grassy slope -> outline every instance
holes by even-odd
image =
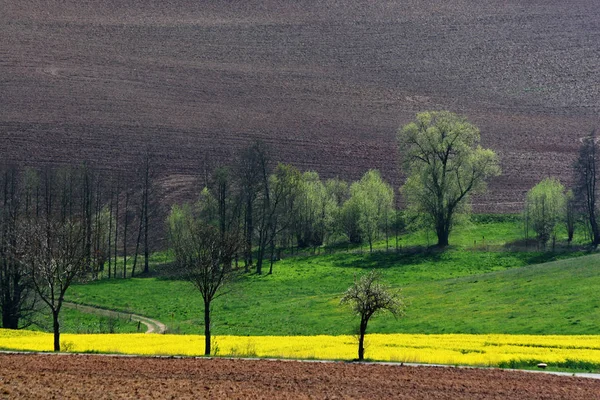
[[[255,335],[283,335],[344,334],[352,332],[356,322],[349,313],[338,305],[339,298],[357,274],[371,268],[380,268],[391,286],[402,287],[409,304],[406,317],[399,320],[381,317],[374,319],[369,328],[373,332],[472,333],[540,333],[575,334],[598,333],[594,323],[600,316],[597,306],[600,302],[596,288],[600,287],[600,259],[594,256],[565,260],[550,264],[532,265],[570,256],[570,253],[506,252],[465,249],[478,237],[486,236],[486,246],[502,245],[501,237],[516,239],[509,234],[516,229],[515,223],[505,222],[464,227],[454,236],[457,246],[444,252],[416,253],[373,253],[341,252],[325,255],[288,258],[276,263],[274,275],[248,275],[231,288],[232,292],[216,301],[214,307],[214,332],[220,334]],[[202,304],[198,294],[189,283],[157,278],[139,278],[125,280],[101,281],[71,288],[69,300],[135,312],[162,320],[173,332],[198,333],[202,332]],[[419,237],[405,237],[404,242],[419,243]]]
[[[405,331],[420,332],[512,333],[541,334],[597,334],[599,330],[600,310],[600,258],[596,255],[589,256],[491,273],[436,282],[421,283],[407,287],[406,294],[411,297],[413,302],[405,322]]]
[[[63,307],[60,316],[60,327],[62,333],[133,333],[138,332],[138,326],[137,322],[127,320],[118,318],[112,318],[86,313],[73,309],[67,307]],[[48,331],[52,331],[52,319],[50,314],[44,308],[36,319],[36,324],[31,326],[29,329]],[[142,325],[143,331],[145,331],[145,326]]]

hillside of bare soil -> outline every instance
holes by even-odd
[[[215,359],[166,359],[85,355],[5,355],[0,355],[0,398],[21,398],[25,399],[56,398],[70,399],[77,398],[111,399],[120,398],[176,398],[181,399],[230,398],[283,399],[486,399],[597,399],[600,392],[600,381],[594,379],[566,377],[510,371],[432,367],[410,367],[337,363],[309,363],[290,361],[258,361]]]
[[[476,211],[518,211],[524,192],[546,175],[557,175],[567,182],[579,139],[600,123],[600,8],[595,0],[499,1],[435,0],[377,1],[313,1],[141,0],[123,1],[27,0],[0,2],[0,155],[3,161],[37,165],[89,160],[103,169],[133,164],[141,150],[149,145],[159,162],[164,185],[177,195],[187,194],[181,187],[203,169],[229,162],[236,151],[258,137],[273,146],[276,161],[292,162],[303,169],[315,169],[324,176],[356,179],[370,168],[379,168],[387,179],[400,184],[395,138],[396,129],[426,109],[447,109],[465,115],[481,128],[483,145],[500,153],[504,174],[492,183],[489,194],[476,200]]]

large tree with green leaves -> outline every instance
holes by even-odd
[[[400,129],[398,134],[399,148],[407,178],[402,188],[402,192],[406,199],[410,210],[423,216],[428,224],[435,230],[438,240],[438,246],[447,247],[449,235],[457,216],[468,211],[468,199],[471,194],[479,193],[485,190],[487,180],[500,174],[500,168],[498,158],[492,150],[481,148],[479,129],[465,118],[447,111],[431,111],[417,114],[416,119]]]

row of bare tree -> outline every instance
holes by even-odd
[[[17,329],[32,324],[34,314],[46,305],[52,315],[55,351],[60,349],[60,331],[59,316],[66,292],[75,280],[97,279],[101,273],[109,277],[128,276],[128,256],[131,251],[128,246],[133,246],[133,264],[129,276],[134,276],[143,247],[143,271],[148,272],[150,248],[149,231],[156,212],[154,175],[150,153],[144,153],[135,174],[118,173],[114,175],[105,174],[85,163],[77,167],[43,168],[39,169],[11,167],[4,167],[0,172],[0,306],[3,328]]]

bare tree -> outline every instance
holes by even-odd
[[[23,225],[25,217],[25,208],[22,201],[23,184],[16,168],[8,167],[0,175],[1,204],[0,213],[0,299],[1,327],[8,329],[17,329],[30,324],[32,315],[36,309],[36,298],[33,288],[31,277],[22,261],[23,247]]]
[[[265,183],[268,179],[270,165],[269,150],[267,146],[261,141],[257,141],[243,151],[239,158],[235,171],[240,191],[243,206],[244,224],[244,255],[246,271],[253,265],[253,259],[252,252],[255,224],[255,211],[256,201],[262,190],[262,197],[261,206],[266,209],[270,204],[270,199],[268,191],[264,191],[269,187]],[[263,232],[263,217],[259,221],[259,231]],[[257,261],[259,264],[256,270],[260,271],[262,265],[262,261]],[[259,249],[265,241],[259,238]],[[266,213],[260,214],[264,217]]]
[[[270,173],[270,158],[269,151],[261,142],[257,142],[256,146],[254,146],[254,155],[257,168],[258,166],[260,185],[260,196],[257,231],[258,233],[258,245],[256,270],[257,274],[262,274],[262,268],[271,228],[274,222],[275,211],[278,207],[276,200],[272,191],[271,183],[269,179]]]
[[[129,215],[129,208],[131,196],[131,191],[128,187],[125,191],[125,199],[123,215],[124,220],[123,225],[123,237],[122,241],[123,247],[123,278],[127,278],[127,254],[128,256],[127,249],[128,237]]]
[[[104,190],[104,182],[102,174],[88,165],[84,164],[81,172],[82,188],[82,206],[84,214],[83,217],[86,222],[85,230],[86,242],[87,261],[94,279],[98,278],[100,273],[104,271],[104,267],[109,249],[107,241],[109,226],[109,218],[108,211],[105,206],[106,200]]]
[[[240,237],[240,221],[242,205],[242,197],[239,191],[236,191],[233,185],[232,174],[229,168],[225,167],[218,167],[213,174],[213,180],[212,184],[215,195],[217,210],[217,223],[220,234],[223,240],[227,237],[233,235]],[[231,267],[234,259],[225,260],[226,267]],[[237,268],[237,250],[236,253],[230,255],[235,258]]]
[[[112,273],[112,253],[113,231],[113,220],[114,200],[115,196],[113,188],[111,186],[110,193],[110,197],[108,209],[108,224],[109,222],[108,229],[107,240],[106,247],[107,245],[108,269],[108,277],[110,280]],[[116,257],[114,261],[116,265]]]
[[[405,304],[399,292],[394,292],[381,283],[381,276],[379,272],[373,270],[368,273],[355,280],[354,284],[345,293],[340,302],[342,304],[348,304],[354,313],[360,317],[358,352],[358,361],[364,360],[364,339],[366,332],[368,323],[371,317],[383,311],[388,311],[396,318],[402,316],[404,313]]]
[[[45,169],[41,177],[39,202],[41,203],[40,211],[33,216],[28,217],[24,231],[24,249],[22,259],[28,269],[36,293],[43,303],[47,305],[52,314],[54,338],[54,351],[60,351],[60,330],[59,317],[67,290],[75,281],[88,277],[91,270],[90,248],[96,240],[94,206],[90,200],[97,197],[97,185],[89,185],[96,179],[84,168],[64,168],[57,170]]]
[[[574,235],[577,219],[576,201],[572,190],[568,190],[565,195],[565,226],[567,233],[567,238],[569,245],[572,242]]]
[[[94,197],[95,193],[94,188],[94,175],[87,163],[84,163],[80,171],[81,197],[81,204],[83,215],[83,221],[85,221],[84,231],[85,239],[86,261],[86,265],[91,265],[93,254],[93,242],[92,238],[93,224],[93,219],[92,217],[93,213]],[[70,193],[70,196],[73,196],[72,188]],[[72,199],[68,199],[67,201],[72,203]]]
[[[60,333],[59,316],[66,291],[76,277],[85,270],[89,254],[86,247],[86,221],[81,216],[86,214],[83,210],[76,207],[82,205],[76,201],[76,174],[71,168],[52,170],[46,167],[43,171],[41,178],[41,196],[42,209],[35,218],[28,221],[25,235],[26,241],[24,255],[24,259],[31,275],[36,293],[49,308],[52,314],[54,337],[54,351],[60,351]],[[79,220],[74,220],[77,213]]]
[[[133,259],[133,263],[131,273],[131,277],[134,277],[136,270],[138,257],[139,253],[139,249],[141,241],[144,223],[144,198],[145,196],[142,190],[141,200],[138,208],[139,212],[138,213],[138,231]]]
[[[156,208],[152,200],[155,193],[155,187],[154,183],[155,175],[155,170],[153,164],[152,156],[148,148],[142,156],[139,170],[137,174],[140,194],[138,208],[138,230],[132,272],[132,277],[136,269],[140,245],[143,237],[144,257],[144,264],[143,273],[149,273],[149,254],[150,250],[149,239],[149,224]]]
[[[220,233],[224,236],[231,231],[239,229],[241,205],[241,197],[239,191],[237,193],[233,184],[232,171],[226,167],[218,167],[213,174],[213,188],[217,202],[218,225]]]
[[[54,339],[54,351],[60,351],[60,331],[59,316],[64,300],[65,293],[76,279],[85,275],[87,271],[87,255],[85,241],[85,228],[81,221],[70,219],[63,221],[48,219],[29,227],[26,259],[32,275],[35,289],[42,301],[49,307],[52,314]]]
[[[153,207],[155,198],[155,188],[154,181],[156,177],[154,166],[149,151],[147,151],[144,158],[143,179],[143,213],[144,235],[144,268],[143,272],[148,275],[149,271],[150,244],[149,239],[149,229],[152,213],[158,207]]]
[[[114,219],[115,223],[114,230],[114,266],[113,264],[114,270],[113,277],[117,279],[117,262],[118,252],[119,214],[120,198],[122,187],[122,174],[118,170],[117,175],[115,198],[115,212]]]
[[[239,243],[237,232],[233,231],[229,234],[222,236],[218,228],[205,223],[194,217],[189,207],[181,208],[174,206],[169,217],[170,237],[176,261],[183,274],[199,291],[203,299],[204,307],[205,355],[211,355],[211,304],[214,299],[226,293],[223,289],[233,278],[235,273],[228,264],[237,250]]]
[[[598,223],[597,207],[598,159],[597,142],[595,130],[584,139],[577,158],[574,169],[576,186],[575,187],[575,196],[580,203],[580,207],[585,217],[592,239],[592,246],[597,247],[600,242],[600,227]]]

